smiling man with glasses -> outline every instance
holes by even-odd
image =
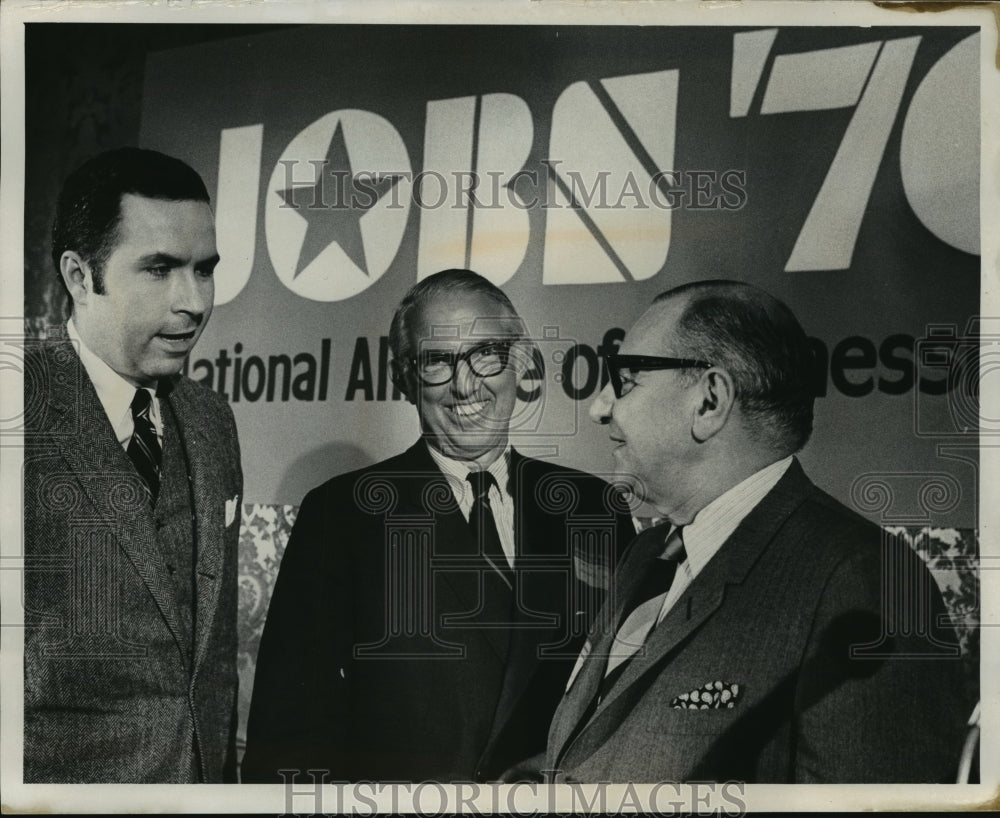
[[[513,769],[507,780],[546,773],[549,781],[741,781],[757,783],[939,782],[953,780],[960,753],[965,712],[959,651],[935,582],[916,553],[811,484],[795,456],[810,437],[813,419],[812,360],[804,331],[787,306],[760,289],[734,280],[686,284],[662,294],[640,318],[608,363],[610,382],[591,405],[591,418],[608,429],[617,474],[668,520],[639,534],[622,557],[607,610],[598,617],[552,722],[545,761]]]
[[[477,276],[478,280],[447,271],[403,300],[390,329],[394,379],[411,403],[416,404],[424,440],[433,453],[471,463],[481,469],[490,467],[504,451],[508,443],[510,421],[516,405],[518,384],[531,365],[532,348],[523,323],[503,292]]]
[[[422,437],[405,452],[368,468],[332,479],[304,499],[281,565],[259,653],[243,770],[244,782],[288,781],[311,782],[307,769],[324,781],[482,781],[494,779],[513,762],[544,751],[548,727],[584,638],[607,589],[610,568],[635,531],[618,492],[595,476],[519,453],[509,441],[517,419],[517,388],[538,355],[521,319],[503,291],[470,270],[446,270],[416,283],[393,315],[389,336],[394,381],[417,410]]]

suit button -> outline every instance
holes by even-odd
[[[481,783],[485,782],[485,777],[484,773],[482,769],[478,769],[475,773],[476,782]]]

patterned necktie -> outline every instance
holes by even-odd
[[[501,543],[489,499],[490,488],[497,484],[493,474],[486,470],[469,472],[466,479],[471,485],[474,497],[469,517],[469,523],[475,535],[482,554],[502,578],[509,588],[513,589],[513,575]]]
[[[150,496],[151,502],[155,504],[159,489],[162,452],[150,414],[152,398],[148,390],[140,388],[136,392],[130,406],[134,425],[134,430],[126,452],[139,474],[143,478]]]
[[[657,623],[660,610],[668,594],[679,566],[686,558],[681,527],[675,527],[667,538],[664,550],[656,559],[652,560],[646,572],[637,586],[623,614],[599,690],[599,698],[603,699],[628,665],[629,661],[640,649]]]

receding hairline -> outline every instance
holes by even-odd
[[[520,322],[523,333],[523,321],[513,304],[503,291],[490,284],[486,279],[471,271],[455,269],[441,272],[413,286],[398,305],[390,323],[389,341],[393,357],[403,362],[423,338],[414,338],[414,326],[422,321],[428,307],[446,300],[465,301],[480,297],[497,307],[483,318],[494,319],[501,318]],[[442,323],[435,325],[442,327],[456,326],[456,322]],[[451,282],[439,277],[448,276],[457,280]]]
[[[777,299],[765,290],[747,282],[728,279],[711,279],[685,283],[660,293],[654,298],[652,304],[667,303],[686,296],[686,309],[706,298],[715,297],[730,297],[735,300],[748,301],[758,301],[766,303],[779,303]]]
[[[135,210],[143,207],[143,202],[184,205],[182,204],[203,205],[207,210],[205,221],[215,235],[214,212],[209,201],[204,199],[185,197],[181,198],[152,196],[139,193],[123,192],[119,198],[117,216],[104,237],[105,262],[125,240],[126,225],[130,230],[141,234],[147,220],[154,226],[164,215],[157,214],[149,218],[150,210]],[[126,217],[127,207],[130,214],[130,221]],[[128,208],[129,200],[135,203]]]
[[[190,197],[179,197],[151,195],[133,192],[124,192],[119,196],[117,219],[114,226],[119,227],[124,221],[125,209],[127,202],[132,201],[140,206],[144,202],[168,204],[183,204],[204,205],[210,214],[214,214],[210,201],[206,199]]]
[[[668,296],[669,291],[656,296],[640,315],[626,335],[624,343],[628,343],[636,338],[636,328],[640,329],[650,338],[654,337],[660,345],[660,351],[678,353],[677,345],[683,341],[678,334],[681,321],[689,307],[690,301],[684,293],[679,293],[675,296]],[[673,307],[676,302],[680,302],[679,311],[672,322],[668,325],[664,314],[667,309]]]
[[[745,304],[754,304],[770,312],[774,310],[789,310],[782,301],[763,289],[747,282],[728,279],[713,279],[686,283],[663,292],[655,296],[650,306],[673,304],[679,299],[684,299],[675,327],[682,332],[686,322],[698,305],[711,299],[717,298]]]
[[[407,334],[412,336],[415,326],[425,320],[428,310],[438,307],[459,311],[470,306],[470,301],[479,300],[492,304],[496,309],[487,311],[471,309],[474,314],[471,323],[467,321],[444,321],[431,325],[431,329],[452,327],[475,328],[475,323],[481,319],[489,322],[509,320],[523,324],[523,320],[514,308],[502,300],[484,291],[455,290],[433,294],[415,301],[410,305],[404,326]],[[422,340],[410,337],[409,341]]]

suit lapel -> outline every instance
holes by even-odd
[[[572,681],[553,722],[549,743],[559,753],[578,729],[580,723],[587,715],[595,698],[607,664],[605,658],[610,650],[618,622],[621,618],[626,601],[630,599],[649,562],[662,552],[670,524],[662,524],[642,532],[633,542],[618,572],[614,587],[615,593],[605,604],[613,606],[613,616],[606,616],[604,610],[597,618],[587,640],[589,654],[578,674]]]
[[[169,384],[161,400],[169,406],[162,407],[172,412],[186,460],[196,529],[197,561],[195,570],[196,582],[196,622],[194,668],[198,668],[204,657],[216,612],[224,560],[224,498],[219,489],[225,483],[217,459],[218,454],[216,438],[209,434],[210,419],[199,415],[199,406],[195,403],[191,383],[179,378]]]
[[[540,478],[538,461],[530,460],[511,448],[509,467],[510,489],[515,511],[514,528],[516,549],[515,567],[517,599],[512,616],[512,625],[503,686],[494,721],[491,742],[500,734],[538,668],[540,659],[537,652],[541,644],[555,643],[570,624],[565,621],[569,589],[566,575],[550,570],[532,570],[532,566],[548,558],[554,562],[566,554],[566,528],[554,517],[538,513],[538,505],[534,499],[534,492]]]
[[[740,584],[792,512],[805,498],[807,490],[811,485],[797,462],[793,461],[785,475],[765,497],[743,520],[651,634],[646,646],[646,655],[641,662],[633,662],[598,710],[611,705],[617,696],[627,693],[629,686],[656,667],[723,604],[726,586]]]
[[[116,437],[95,390],[81,363],[78,355],[63,331],[55,335],[57,342],[50,350],[49,390],[51,418],[50,433],[73,474],[101,520],[106,520],[114,526],[117,542],[148,590],[172,634],[182,657],[186,659],[184,632],[179,616],[175,588],[162,556],[156,546],[155,523],[142,481]]]
[[[605,699],[601,702],[584,730],[576,730],[577,735],[590,746],[597,747],[619,726],[624,715],[642,697],[647,686],[639,683],[650,674],[661,672],[670,657],[701,625],[722,607],[727,585],[741,583],[792,512],[802,503],[812,486],[797,461],[793,461],[786,473],[770,492],[746,517],[674,605],[648,638],[642,660],[631,662]],[[573,697],[573,688],[564,703],[567,713],[560,721],[558,734],[553,733],[558,753],[562,755],[579,722],[593,701],[603,672],[604,663],[589,659],[574,686],[580,688]],[[617,616],[621,606],[640,575],[640,562],[629,559],[629,567],[623,566]],[[614,633],[605,633],[595,645],[594,653],[608,648]],[[648,543],[644,559],[654,557],[660,552]]]
[[[458,505],[450,485],[430,454],[425,443],[421,439],[406,452],[399,480],[400,504],[392,514],[396,517],[412,515],[432,519],[434,525],[432,559],[455,558],[461,567],[442,570],[434,574],[458,601],[462,612],[475,612],[480,608],[482,601],[474,562],[478,555],[478,547],[468,523]],[[477,632],[485,639],[500,660],[504,662],[507,646],[507,636],[503,628],[476,628]],[[446,630],[459,624],[449,625],[449,621],[460,614],[448,614],[448,620],[443,623]],[[435,601],[433,615],[439,618],[442,606]],[[479,559],[483,567],[489,567],[485,560]],[[460,626],[471,627],[466,620]],[[437,588],[432,591],[437,599]]]

